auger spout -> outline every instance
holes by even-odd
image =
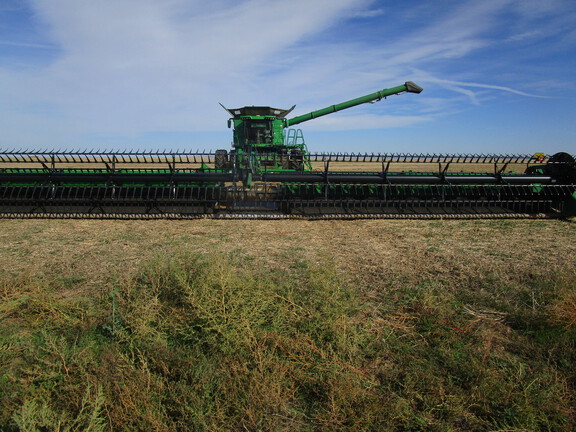
[[[356,106],[365,103],[378,101],[391,95],[401,94],[406,92],[419,94],[424,89],[409,80],[402,85],[387,89],[385,89],[357,98],[338,104],[334,105],[299,116],[285,120],[286,128],[315,118],[316,118]]]

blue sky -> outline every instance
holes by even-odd
[[[268,105],[285,109],[296,104],[294,116],[411,80],[423,87],[425,92],[391,97],[376,104],[367,104],[301,125],[310,151],[428,153],[493,153],[576,152],[576,3],[572,0],[440,0],[436,1],[330,0],[95,0],[0,0],[0,148],[69,149],[165,149],[196,150],[228,148],[232,134],[226,127],[227,114],[220,106]]]

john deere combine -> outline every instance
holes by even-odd
[[[309,153],[301,130],[291,127],[321,116],[402,93],[419,93],[423,90],[411,82],[292,118],[286,118],[294,108],[287,109],[253,106],[225,110],[231,115],[227,125],[234,128],[232,149],[212,152],[186,152],[0,151],[0,217],[168,218],[221,217],[352,217],[499,217],[553,215],[574,215],[576,211],[576,166],[574,157],[566,153],[528,156],[496,155],[433,155],[341,153]]]

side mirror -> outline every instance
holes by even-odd
[[[231,123],[232,119],[228,119],[227,124],[228,128],[231,128]]]

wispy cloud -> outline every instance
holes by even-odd
[[[470,102],[476,105],[480,105],[478,95],[469,88],[476,88],[494,90],[505,92],[527,97],[538,98],[549,98],[549,96],[529,93],[525,92],[509,87],[489,84],[470,82],[456,81],[437,78],[423,71],[417,71],[420,83],[434,83],[458,93],[463,94],[469,98]]]
[[[386,115],[363,114],[365,115],[341,115],[334,117],[323,117],[316,120],[308,125],[306,129],[313,130],[325,130],[340,131],[347,130],[397,128],[407,127],[413,125],[432,121],[434,116],[408,116]]]
[[[517,42],[536,37],[542,35],[542,32],[539,30],[534,30],[530,31],[524,32],[517,34],[515,34],[511,36],[506,39],[506,42]]]
[[[0,45],[16,47],[30,48],[47,49],[52,50],[57,48],[56,46],[47,44],[31,43],[22,42],[14,41],[6,41],[0,40]]]
[[[353,17],[356,18],[372,18],[380,16],[386,14],[386,10],[382,8],[378,8],[380,9],[372,9],[363,11],[359,11],[354,14]]]

